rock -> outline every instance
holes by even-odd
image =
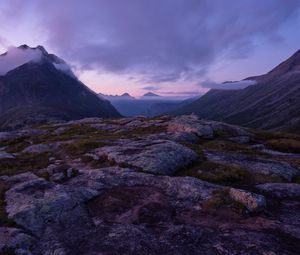
[[[273,196],[280,198],[300,198],[300,184],[294,183],[268,183],[264,184],[261,184],[256,186],[257,189],[270,195]]]
[[[4,151],[0,151],[0,159],[12,159],[16,157],[12,154],[8,153]]]
[[[230,188],[229,193],[230,197],[234,200],[242,204],[251,212],[259,212],[264,210],[266,206],[266,201],[264,197],[265,196],[260,195],[240,189]]]
[[[59,173],[55,173],[50,176],[50,181],[57,182],[63,181],[66,177],[64,173],[62,172],[57,172]]]
[[[300,174],[299,170],[293,167],[288,163],[274,160],[266,159],[255,156],[256,157],[240,154],[226,153],[222,152],[212,151],[203,151],[207,159],[212,162],[227,165],[233,165],[242,167],[254,173],[261,174],[268,176],[278,177],[283,178],[289,181]]]
[[[54,130],[53,133],[56,135],[61,135],[68,130],[69,130],[70,127],[66,126],[61,126],[63,127],[60,127]]]
[[[211,126],[199,121],[198,117],[195,115],[188,115],[184,116],[180,116],[175,118],[170,122],[169,121],[168,130],[169,132],[190,133],[191,133],[200,137],[208,139],[212,139],[213,137],[213,130]]]
[[[52,224],[59,223],[66,227],[75,223],[79,217],[82,220],[77,223],[79,224],[86,216],[86,211],[84,210],[83,203],[96,195],[93,191],[82,188],[73,189],[60,185],[51,184],[43,179],[35,177],[34,179],[14,185],[11,189],[6,192],[6,200],[7,204],[6,208],[9,218],[13,220],[18,224],[36,235],[40,235],[45,231],[46,227]]]
[[[72,179],[65,185],[53,184],[32,175],[32,179],[16,184],[6,192],[7,210],[9,218],[13,219],[18,224],[38,237],[34,246],[34,254],[53,254],[58,251],[67,254],[74,254],[75,250],[83,247],[77,244],[81,239],[85,243],[89,243],[86,254],[94,254],[95,250],[92,245],[95,241],[105,247],[104,237],[108,241],[123,239],[122,244],[126,244],[123,233],[127,236],[132,234],[132,228],[144,228],[142,224],[157,224],[161,221],[172,225],[175,220],[174,210],[182,211],[200,205],[211,197],[214,191],[221,187],[189,177],[154,176],[150,174],[139,173],[129,169],[115,168],[106,169],[85,171],[80,175]],[[134,225],[127,224],[117,225],[105,225],[107,220],[111,220],[115,222],[135,222]],[[144,234],[149,235],[153,230],[145,229]],[[120,209],[116,210],[110,203],[114,203]],[[101,201],[107,201],[103,205]],[[109,198],[113,196],[116,200]]]
[[[14,184],[21,183],[21,182],[25,182],[37,179],[39,178],[34,174],[30,172],[26,172],[21,174],[10,176],[1,176],[1,180]]]
[[[207,124],[210,125],[213,130],[215,135],[217,136],[242,137],[250,137],[252,136],[249,132],[242,128],[241,127],[232,125],[225,123],[214,121],[206,121]]]
[[[0,141],[3,141],[11,139],[15,137],[14,133],[12,132],[0,132]]]
[[[120,165],[125,164],[128,166],[134,167],[150,173],[169,175],[174,174],[178,170],[189,165],[198,159],[197,155],[194,151],[179,144],[165,140],[140,140],[136,141],[129,141],[113,146],[106,146],[96,150],[96,154],[103,158],[105,158],[109,161],[113,161]]]
[[[240,127],[232,125],[214,121],[206,120],[201,120],[195,115],[184,115],[175,118],[169,122],[168,131],[171,132],[175,132],[192,133],[202,138],[211,139],[215,136],[219,136],[240,137],[239,138],[232,138],[241,142],[249,141],[252,135],[244,129]]]
[[[42,153],[52,151],[54,149],[55,145],[51,144],[34,144],[36,145],[32,145],[26,148],[21,152],[25,153]]]
[[[21,230],[16,228],[12,228],[0,227],[0,253],[3,254],[11,254],[10,251],[14,251],[15,254],[26,254],[28,255],[32,253],[28,250],[32,244],[34,240],[34,238],[29,235],[25,233]]]

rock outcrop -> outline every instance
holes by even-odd
[[[260,195],[250,192],[245,191],[240,189],[230,188],[229,194],[232,199],[240,203],[246,207],[250,212],[257,212],[262,211],[265,209],[266,205],[266,201],[264,197],[265,196]]]
[[[180,169],[189,166],[199,158],[195,152],[181,145],[171,141],[161,140],[149,140],[129,141],[125,140],[119,144],[112,146],[106,146],[96,150],[96,154],[101,158],[105,158],[110,161],[136,168],[142,171],[156,174],[169,175],[173,174]]]
[[[146,118],[142,117],[114,119],[89,118],[17,130],[0,134],[0,254],[36,255],[43,254],[134,254],[235,254],[298,254],[300,247],[300,219],[299,204],[300,191],[298,180],[300,169],[300,155],[296,152],[286,153],[272,149],[272,154],[266,152],[270,143],[268,139],[272,139],[272,145],[279,138],[281,147],[283,141],[300,140],[285,134],[266,134],[212,121],[201,120],[194,116],[173,117],[163,116],[158,118]]]

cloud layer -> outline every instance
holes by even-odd
[[[220,83],[215,83],[217,82],[209,81],[201,82],[199,85],[204,88],[214,89],[231,90],[243,89],[249,86],[257,84],[256,83],[256,81],[252,80],[243,80],[241,81],[232,82]]]
[[[40,50],[34,49],[28,49],[24,50],[19,48],[13,47],[12,47],[8,49],[7,53],[0,56],[0,75],[4,75],[11,70],[15,69],[15,68],[24,64],[30,61],[39,61],[41,57],[42,54]]]
[[[28,0],[26,6],[22,0],[16,0],[7,2],[6,13],[12,14],[12,10],[17,10],[20,18],[23,13],[33,11],[35,19],[31,22],[37,22],[38,27],[44,30],[48,45],[57,50],[58,54],[77,64],[84,69],[94,69],[116,73],[136,74],[145,83],[158,83],[182,80],[196,80],[203,76],[212,64],[221,56],[228,58],[242,58],[251,54],[257,42],[261,40],[281,40],[277,32],[283,24],[294,17],[298,13],[300,0],[264,0],[232,0],[229,7],[228,1],[220,0],[127,0],[64,0],[40,1]]]

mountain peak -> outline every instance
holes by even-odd
[[[291,56],[289,58],[278,65],[269,72],[263,75],[251,77],[246,78],[245,80],[254,80],[261,81],[273,79],[291,72],[300,72],[300,49],[299,49]]]
[[[4,54],[0,55],[0,76],[6,75],[9,72],[25,64],[30,63],[48,63],[53,65],[58,70],[65,73],[74,78],[76,78],[71,69],[65,61],[53,54],[49,54],[43,46],[39,45],[36,47],[31,47],[25,44],[18,47],[10,47]]]
[[[147,92],[149,93],[146,93],[142,96],[145,97],[158,97],[160,96],[152,92]]]
[[[126,92],[122,94],[121,97],[130,97],[132,96],[128,93]]]

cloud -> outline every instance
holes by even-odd
[[[0,58],[0,75],[4,75],[11,70],[15,69],[15,68],[24,64],[30,61],[39,61],[41,57],[42,54],[40,50],[36,49],[32,49],[28,48],[29,49],[23,49],[14,47],[10,47],[7,52],[1,55]]]
[[[147,86],[142,88],[143,90],[152,91],[156,91],[160,90],[160,87],[158,86]]]
[[[244,80],[242,81],[230,82],[222,83],[218,83],[211,81],[205,81],[200,83],[199,85],[204,88],[217,89],[228,90],[232,90],[243,89],[249,86],[256,84],[256,81],[252,80]]]
[[[283,0],[254,0],[248,1],[234,0],[230,1],[230,9],[227,1],[221,0],[150,0],[89,0],[88,2],[80,0],[62,0],[43,1],[27,0],[25,6],[21,0],[14,1],[6,1],[8,5],[12,2],[18,7],[18,12],[31,9],[39,26],[47,37],[47,44],[57,51],[59,55],[74,63],[78,63],[81,69],[90,69],[121,74],[139,75],[145,83],[162,83],[166,82],[197,79],[205,74],[220,55],[229,58],[244,58],[250,55],[255,48],[258,40],[272,40],[276,38],[280,38],[278,32],[282,25],[296,15],[299,9],[300,0]]]

